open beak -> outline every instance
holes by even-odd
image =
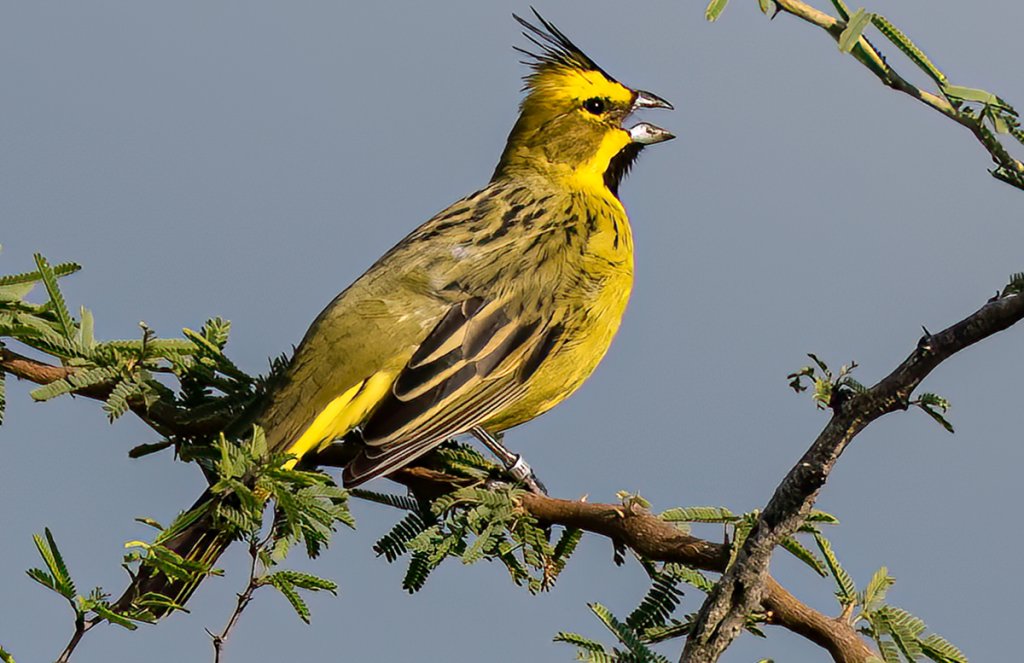
[[[661,109],[674,110],[673,105],[666,100],[652,93],[638,89],[633,105],[633,110],[657,108]]]
[[[674,134],[662,128],[647,122],[641,122],[628,129],[632,142],[642,145],[647,145],[659,143],[675,138]],[[638,90],[632,106],[633,111],[644,109],[666,109],[671,110],[675,107],[666,100],[649,92]]]
[[[635,125],[628,130],[633,143],[638,143],[642,145],[650,145],[670,140],[676,137],[674,134],[662,128],[647,122],[642,122]]]

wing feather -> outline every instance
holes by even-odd
[[[345,470],[345,485],[355,485],[398,468],[425,453],[444,440],[467,431],[522,397],[526,390],[525,384],[561,335],[561,326],[510,314],[501,302],[471,298],[452,307],[419,346],[384,397],[362,425],[362,432],[366,447]]]
[[[481,400],[473,407],[451,414],[411,439],[398,441],[388,446],[367,446],[353,460],[346,464],[343,474],[343,482],[346,487],[353,487],[398,469],[430,451],[446,440],[464,432],[515,400],[525,391],[521,385],[507,383],[501,392],[489,394],[490,398]]]

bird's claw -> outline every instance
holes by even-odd
[[[521,455],[516,455],[514,463],[505,469],[508,475],[518,482],[522,483],[529,491],[535,494],[546,496],[548,494],[545,486],[537,477],[530,466],[526,462]]]

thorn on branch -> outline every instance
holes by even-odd
[[[923,334],[920,338],[917,344],[917,352],[922,355],[931,353],[933,350],[932,340],[933,342],[933,335],[928,331],[926,327],[922,326]]]

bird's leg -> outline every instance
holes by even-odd
[[[481,427],[473,427],[470,432],[492,452],[502,464],[505,470],[513,479],[522,483],[533,493],[547,495],[547,490],[521,455],[512,453],[502,444],[499,436],[492,435]]]

